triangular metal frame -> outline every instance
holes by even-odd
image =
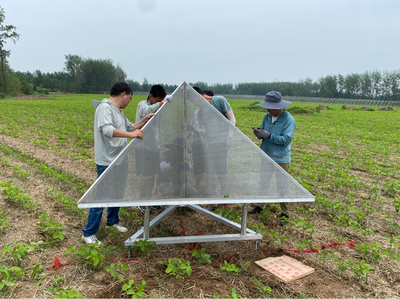
[[[146,206],[144,217],[144,227],[128,239],[125,243],[126,246],[135,246],[135,241],[142,239],[156,242],[158,244],[188,243],[197,242],[231,241],[236,240],[255,240],[262,239],[262,235],[246,228],[247,216],[247,203],[258,203],[295,202],[306,202],[315,201],[314,196],[283,170],[255,144],[245,135],[240,130],[234,126],[213,107],[194,91],[192,87],[185,82],[182,82],[172,95],[180,92],[186,95],[189,89],[209,105],[213,109],[217,112],[214,117],[221,117],[235,132],[240,134],[241,138],[245,138],[247,143],[251,144],[254,149],[254,153],[258,154],[268,161],[272,166],[285,173],[292,183],[302,190],[304,196],[291,198],[285,197],[268,199],[257,196],[253,197],[249,196],[231,197],[188,198],[184,197],[172,198],[153,198],[123,201],[110,199],[108,202],[100,201],[85,202],[85,198],[99,186],[104,178],[106,178],[111,168],[118,162],[119,158],[126,154],[132,146],[135,146],[135,142],[141,142],[134,138],[86,192],[78,203],[78,207],[82,208],[101,207]],[[194,210],[235,229],[241,232],[240,234],[224,235],[194,236],[154,238],[150,238],[150,229],[159,223],[179,206],[185,206]],[[235,223],[225,218],[208,211],[196,204],[230,204],[243,204],[242,211],[242,221],[241,225]],[[150,211],[149,206],[170,206],[163,212],[150,222]],[[170,103],[166,102],[156,113],[160,113],[163,109],[167,109]],[[187,129],[186,109],[184,114],[184,135]],[[150,125],[154,118],[143,127],[143,132]],[[186,194],[186,192],[181,192],[181,194]]]

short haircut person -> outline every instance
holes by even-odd
[[[167,94],[163,86],[159,85],[153,85],[150,90],[149,94],[153,95],[152,96],[157,98],[158,97],[165,98]]]
[[[214,96],[214,95],[213,91],[209,90],[205,90],[203,91],[206,95],[210,96]]]
[[[113,87],[111,89],[110,95],[113,96],[117,96],[125,92],[128,94],[133,94],[133,92],[131,88],[127,83],[123,82],[117,82],[119,83],[115,83]]]
[[[197,87],[193,87],[193,89],[197,91],[200,95],[204,95],[205,94],[203,90],[201,88]]]

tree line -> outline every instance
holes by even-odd
[[[197,86],[205,90],[211,90],[216,94],[253,95],[265,95],[268,91],[276,90],[287,96],[319,97],[328,98],[363,99],[394,101],[400,101],[400,70],[390,72],[374,70],[358,74],[354,73],[347,75],[330,75],[322,77],[315,81],[309,78],[295,82],[273,82],[226,84],[208,84],[204,82],[188,83],[193,86]],[[76,55],[66,55],[65,71],[50,73],[42,73],[39,69],[32,73],[28,72],[13,72],[8,66],[9,88],[10,92],[15,94],[19,92],[25,94],[31,94],[35,92],[54,91],[77,93],[108,93],[115,82],[124,81],[128,83],[134,92],[148,92],[153,84],[144,78],[142,83],[131,79],[127,79],[127,75],[121,67],[113,64],[111,59],[84,59]],[[172,85],[157,83],[163,85],[168,92],[173,92],[178,85]],[[2,88],[0,83],[0,93]]]
[[[205,82],[188,83],[193,86],[197,86],[205,90],[211,90],[216,94],[253,95],[264,95],[268,92],[274,90],[281,92],[285,96],[294,96],[353,99],[364,99],[394,101],[400,101],[400,70],[392,71],[382,71],[374,70],[358,74],[354,73],[346,75],[330,75],[322,77],[315,81],[309,78],[294,82],[272,82],[227,84],[209,84]],[[20,94],[47,93],[51,91],[73,93],[108,93],[115,82],[124,81],[128,83],[134,92],[148,92],[153,84],[144,78],[142,83],[128,78],[124,70],[110,59],[100,59],[84,58],[80,56],[70,54],[65,56],[65,67],[63,71],[50,73],[44,73],[37,69],[34,73],[28,72],[13,71],[5,60],[4,67],[4,72],[7,79],[8,92],[15,95]],[[178,85],[172,85],[157,83],[163,85],[166,90],[171,93],[176,89]],[[0,82],[0,94],[5,92],[5,85]]]
[[[8,94],[15,95],[39,93],[47,93],[51,91],[78,93],[108,93],[114,83],[121,81],[127,82],[134,92],[148,92],[152,85],[145,77],[142,83],[128,78],[124,70],[110,59],[100,59],[84,58],[78,55],[71,54],[65,55],[65,66],[62,71],[51,73],[44,73],[39,70],[32,72],[13,71],[7,60],[10,55],[10,51],[5,49],[7,39],[15,44],[19,37],[15,26],[4,24],[5,18],[4,9],[0,7],[0,60],[2,79],[0,83],[0,99]],[[400,70],[390,71],[372,70],[360,74],[354,73],[346,75],[329,75],[314,81],[309,77],[298,82],[273,82],[226,84],[209,84],[202,82],[188,83],[193,86],[198,86],[205,90],[211,90],[216,94],[253,95],[263,95],[272,90],[280,91],[285,96],[293,96],[335,98],[366,99],[396,101],[400,101]],[[159,83],[164,86],[167,92],[173,92],[178,86]]]
[[[65,55],[64,70],[59,72],[49,73],[44,73],[37,69],[34,73],[17,71],[15,74],[19,80],[19,84],[21,87],[21,92],[25,94],[31,94],[35,92],[42,92],[55,91],[75,93],[108,93],[114,83],[124,81],[128,83],[134,92],[149,92],[152,85],[145,77],[142,84],[131,79],[127,79],[127,74],[119,65],[115,65],[111,59],[100,59],[84,58],[80,56],[69,54]],[[178,85],[171,85],[163,84],[167,91],[171,92],[175,90]]]
[[[346,75],[330,75],[322,77],[315,81],[310,78],[303,79],[298,82],[265,82],[259,83],[215,84],[209,85],[204,82],[195,82],[200,88],[205,89],[213,90],[214,93],[221,94],[254,95],[264,95],[268,92],[273,90],[281,92],[285,96],[315,97],[332,98],[357,99],[364,99],[394,101],[400,101],[400,70],[390,71],[383,71],[376,70],[372,71],[366,71],[360,74],[353,73]]]

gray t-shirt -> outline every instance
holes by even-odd
[[[159,130],[161,118],[159,117],[150,120],[150,125],[147,129],[148,133],[144,139],[136,147],[140,148],[152,151],[159,151],[162,147],[162,141]],[[135,122],[137,123],[150,113],[156,113],[160,107],[158,102],[152,105],[148,99],[138,103]]]
[[[134,130],[134,126],[126,117],[123,111],[121,111],[107,99],[103,99],[96,109],[94,121],[94,140],[95,162],[97,165],[106,166],[110,165],[111,163],[127,145],[127,138],[121,138],[113,137],[113,133],[114,129],[131,132]]]

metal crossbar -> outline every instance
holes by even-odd
[[[242,222],[239,224],[207,210],[197,205],[175,206],[170,206],[164,211],[150,222],[149,219],[150,209],[146,206],[144,217],[144,226],[141,228],[125,242],[125,246],[136,246],[136,241],[143,240],[151,241],[157,244],[170,244],[193,243],[208,242],[231,241],[258,240],[262,239],[262,235],[247,228],[247,204],[244,204],[242,208]],[[150,238],[150,230],[153,228],[174,211],[177,207],[187,207],[201,213],[206,216],[223,224],[240,232],[239,234],[233,234],[193,236],[184,236],[166,237]]]

